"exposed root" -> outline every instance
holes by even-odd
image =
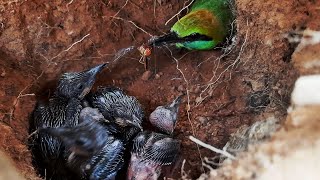
[[[55,59],[62,55],[62,54],[67,52],[71,49],[76,45],[80,43],[91,34],[88,33],[79,40],[76,41],[70,45],[67,49],[63,50],[56,55],[51,58],[50,59],[44,56],[43,54],[39,53],[39,55],[43,57],[46,61],[47,62],[47,66],[49,66],[54,63],[53,62],[54,58]],[[54,64],[58,64],[56,63],[55,63]]]
[[[241,46],[237,57],[228,65],[227,64],[228,62],[222,64],[221,62],[222,58],[223,58],[229,55],[234,50],[237,45],[238,40],[237,39],[235,35],[232,39],[231,39],[233,43],[228,47],[224,48],[224,53],[215,60],[214,63],[215,65],[213,69],[213,75],[206,85],[204,85],[204,88],[200,94],[197,103],[196,101],[196,106],[200,105],[206,98],[208,98],[213,91],[220,83],[231,80],[233,70],[236,69],[241,62],[242,55],[245,49],[247,40],[248,40],[249,29],[247,29],[244,40]],[[218,75],[217,73],[220,68],[224,67],[226,66],[228,67],[224,68]],[[230,78],[224,79],[222,78],[226,75],[230,76],[228,77]],[[210,58],[204,61],[208,61],[211,57],[208,57]],[[227,74],[229,71],[229,75]],[[247,23],[248,25],[248,20]]]
[[[85,38],[89,36],[90,34],[89,33],[84,36],[79,40],[73,43],[66,49],[62,51],[55,56],[50,59],[49,62],[50,64],[52,61],[53,60],[60,56],[62,53],[67,52],[77,44],[82,42]]]
[[[192,136],[189,136],[189,139],[197,144],[210,150],[216,153],[223,155],[228,158],[231,159],[235,159],[235,156],[234,156],[226,151],[218,149],[214,147],[199,140]]]
[[[207,168],[211,170],[213,170],[213,168],[211,168],[215,166],[218,167],[222,165],[222,162],[217,162],[222,156],[225,157],[222,155],[218,155],[216,156],[215,156],[211,158],[205,157],[204,160],[205,160],[204,163],[205,163]]]
[[[181,170],[181,179],[184,180],[189,180],[188,176],[189,176],[187,172],[185,172],[185,167],[184,169],[186,161],[185,158],[182,163]]]
[[[153,3],[154,3],[153,6],[153,11],[154,19],[156,19],[156,4],[157,4],[156,0],[154,0]]]
[[[21,98],[29,96],[35,96],[35,94],[33,93],[23,94],[24,90],[25,91],[34,85],[39,79],[43,74],[44,72],[42,71],[38,77],[30,84],[25,87],[21,90],[16,98],[13,102],[13,105],[10,111],[9,116],[9,122],[11,122],[11,121],[14,117],[15,110],[18,103]]]
[[[38,131],[38,129],[29,134],[27,139],[29,139],[33,136],[37,134],[38,134],[39,129]]]
[[[74,0],[70,0],[67,4],[66,6],[69,12],[69,5],[71,5],[72,4]]]
[[[177,13],[168,20],[166,21],[165,25],[166,25],[173,19],[179,15],[180,15],[181,12],[190,6],[191,6],[194,1],[195,0],[191,0],[191,2],[186,6],[185,6]]]
[[[119,14],[124,7],[128,4],[129,0],[126,0],[126,1],[122,7],[112,16],[114,18]]]
[[[68,59],[68,58],[64,60],[63,60],[59,62],[74,61],[80,61],[86,59],[101,59],[107,56],[115,56],[116,58],[117,53],[109,54],[111,53],[104,53],[100,52],[99,48],[98,50],[94,42],[90,39],[88,39],[92,44],[94,49],[95,49],[97,54],[99,55],[97,56],[93,56],[89,57],[79,58]],[[106,61],[106,63],[109,63],[109,61]]]
[[[187,54],[183,55],[180,59],[175,58],[173,55],[172,51],[166,46],[165,46],[169,51],[170,52],[170,56],[173,58],[176,63],[176,68],[180,73],[182,75],[184,82],[185,80],[186,87],[187,103],[187,115],[189,123],[190,124],[193,136],[195,136],[195,132],[193,124],[191,120],[191,116],[190,112],[191,108],[190,101],[190,91],[189,82],[186,78],[185,74],[183,72],[179,67],[179,60],[185,57]],[[198,145],[197,144],[197,149],[202,163],[203,161],[203,159]],[[204,173],[204,169],[202,165],[202,170]]]
[[[136,28],[140,30],[151,37],[153,37],[153,35],[145,30],[139,26],[134,22],[131,20],[127,20],[120,17],[110,16],[115,19],[120,20],[131,23],[132,25],[136,27]]]

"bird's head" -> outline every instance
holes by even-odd
[[[143,127],[141,125],[142,120],[137,117],[134,115],[127,115],[129,116],[124,115],[122,116],[115,119],[115,120],[117,124],[123,127],[129,127],[127,126],[135,127],[139,128],[142,132],[143,131]]]
[[[185,95],[186,94],[182,94],[180,95],[174,99],[171,103],[165,106],[165,107],[170,109],[171,107],[172,109],[172,111],[177,112],[180,104],[181,104],[182,99]]]
[[[183,98],[184,94],[183,94],[179,96],[170,103],[164,106],[159,106],[150,114],[149,119],[152,125],[156,127],[162,131],[168,134],[172,134],[175,128],[177,120],[179,107]]]
[[[104,145],[106,141],[106,137],[108,137],[108,133],[103,126],[100,125],[96,122],[85,122],[80,124],[75,127],[70,127],[48,128],[40,128],[38,133],[43,133],[59,138],[68,149],[71,152],[76,155],[83,156],[88,156],[92,155],[101,149]]]
[[[139,161],[147,161],[154,164],[163,165],[168,165],[172,163],[175,159],[180,150],[180,141],[172,138],[169,136],[164,134],[147,131],[143,131],[145,132],[141,132],[134,138],[133,143],[133,145],[131,150],[131,154],[135,154],[137,158],[141,160]]]
[[[98,109],[89,107],[86,107],[81,110],[79,118],[79,122],[81,123],[86,121],[87,122],[93,122],[91,121],[99,122],[103,122],[107,123],[110,121],[106,119],[105,118],[101,113],[100,113]]]
[[[150,45],[159,46],[166,44],[174,44],[178,47],[186,48],[192,50],[206,50],[211,49],[223,40],[226,33],[223,28],[221,28],[220,22],[212,13],[207,10],[198,10],[189,13],[176,22],[171,29],[170,33],[156,38],[149,42]]]
[[[107,65],[105,64],[101,64],[85,71],[79,72],[74,72],[64,73],[59,80],[59,81],[56,93],[59,96],[61,96],[69,98],[78,98],[82,99],[84,96],[88,94],[92,87],[95,81],[96,75]]]
[[[127,175],[127,179],[133,180],[140,179],[156,179],[160,176],[161,170],[162,165],[169,165],[173,163],[178,155],[180,148],[180,141],[173,139],[166,135],[158,133],[145,131],[140,133],[134,138],[131,153],[131,157]]]

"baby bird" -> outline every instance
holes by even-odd
[[[80,114],[80,119],[81,123],[73,127],[43,128],[39,129],[39,133],[46,133],[59,138],[61,140],[68,150],[67,157],[68,155],[68,160],[67,164],[69,168],[78,173],[80,177],[87,178],[94,180],[101,179],[114,179],[117,173],[122,167],[124,163],[123,157],[125,148],[123,142],[115,138],[101,123],[106,121],[101,113],[96,109],[88,107],[82,110]]]
[[[233,19],[232,9],[233,3],[229,0],[195,0],[190,10],[190,12],[177,21],[172,27],[170,32],[168,34],[159,37],[150,41],[148,45],[153,45],[157,46],[165,44],[174,44],[180,48],[182,47],[191,50],[208,50],[213,48],[223,40],[229,32],[230,26]]]
[[[37,102],[37,104],[33,112],[30,124],[30,131],[33,132],[39,128],[50,127],[71,127],[78,124],[79,115],[81,108],[81,101],[88,92],[89,92],[95,81],[96,76],[107,64],[103,64],[82,72],[64,73],[59,80],[58,86],[54,93],[54,95],[50,98],[48,103]],[[59,161],[63,160],[64,147],[62,145],[60,140],[48,134],[33,136],[31,140],[31,147],[34,153],[36,152],[39,158],[39,160],[47,170],[47,177],[50,177],[50,169],[56,172],[56,165],[62,163]]]
[[[90,180],[98,180],[102,179],[107,180],[113,180],[116,178],[118,171],[120,171],[124,164],[124,160],[125,146],[124,142],[111,136],[109,136],[106,144],[101,151],[97,154],[96,154],[88,161],[87,162],[84,167],[84,171],[88,176]]]
[[[71,127],[65,127],[53,128],[49,127],[45,128],[39,128],[39,133],[48,134],[52,136],[57,137],[62,140],[64,146],[75,154],[83,156],[89,156],[101,150],[106,143],[106,138],[108,135],[108,131],[98,122],[103,122],[107,121],[98,110],[88,107],[81,110],[79,118],[79,124],[75,126]],[[68,159],[69,161],[72,159]]]
[[[148,132],[144,131],[139,133],[133,140],[133,147],[132,147],[130,163],[128,168],[127,179],[130,180],[157,180],[161,173],[161,167],[164,165],[170,165],[174,161],[178,154],[180,150],[180,142],[171,138],[166,135],[153,132]]]
[[[159,106],[150,114],[149,119],[152,125],[156,127],[161,131],[165,133],[170,135],[172,134],[174,130],[176,125],[179,107],[179,106],[181,103],[182,97],[185,95],[179,95],[174,101],[169,104],[163,106]]]
[[[98,89],[97,92],[88,95],[88,100],[94,108],[98,108],[105,118],[111,121],[110,125],[115,129],[123,134],[123,132],[125,137],[128,141],[132,137],[137,133],[143,129],[141,125],[144,117],[144,113],[140,104],[135,97],[126,95],[120,88],[114,87],[104,87]]]

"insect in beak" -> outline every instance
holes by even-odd
[[[140,53],[141,57],[139,60],[140,63],[143,64],[144,64],[145,71],[146,70],[150,69],[149,68],[149,57],[152,53],[152,49],[151,47],[144,44],[142,45],[137,48]]]

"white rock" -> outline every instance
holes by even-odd
[[[298,78],[295,84],[294,91],[293,89],[291,100],[293,105],[299,106],[310,105],[319,105],[320,103],[320,75],[309,75],[307,76],[302,76]]]

